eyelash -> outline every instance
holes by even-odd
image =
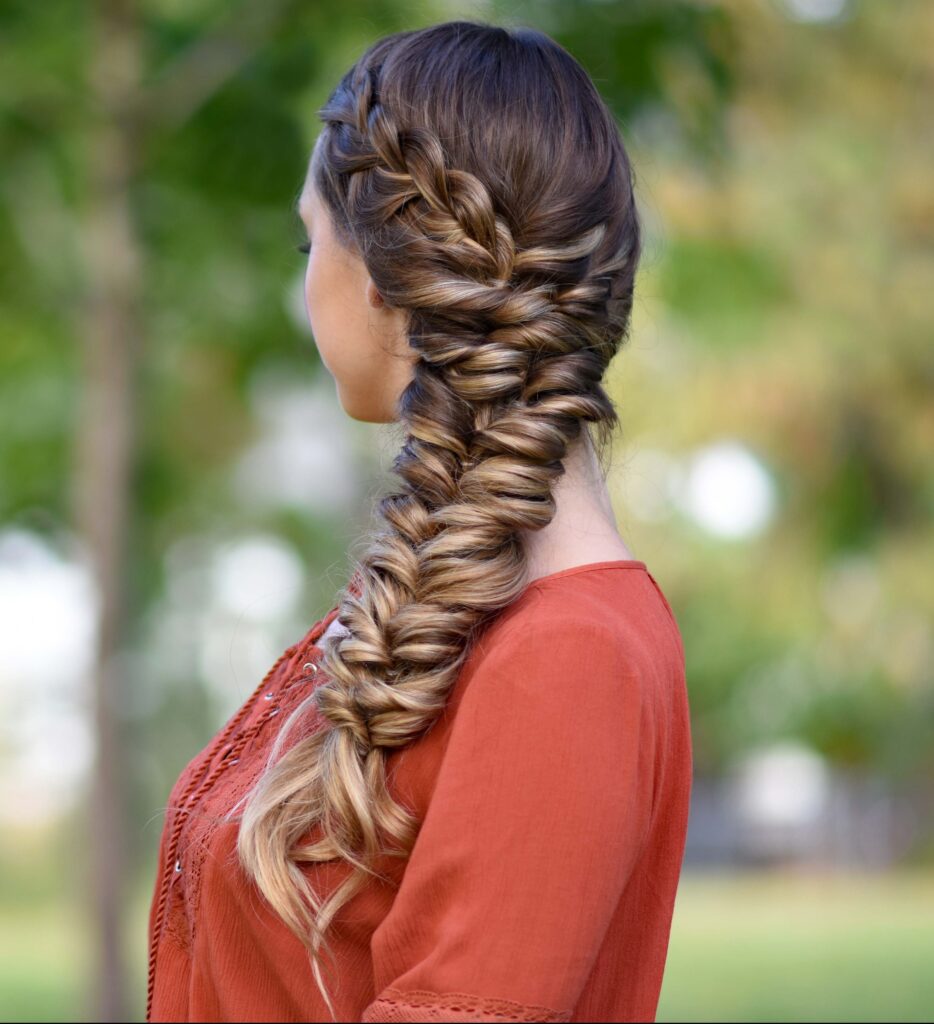
[[[304,254],[309,254],[311,246],[310,243],[305,243],[297,246],[298,251]]]

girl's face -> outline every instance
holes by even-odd
[[[354,419],[366,422],[384,423],[396,420],[396,402],[410,380],[417,355],[407,343],[406,330],[408,315],[405,311],[387,306],[368,274],[362,259],[339,242],[332,220],[309,175],[299,201],[298,210],[308,233],[310,248],[305,276],[305,304],[314,339],[322,361],[335,380],[339,400],[346,413]]]

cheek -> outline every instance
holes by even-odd
[[[318,343],[319,325],[322,310],[319,299],[320,286],[314,258],[309,256],[306,265],[304,283],[305,307],[309,322],[316,344]]]
[[[365,335],[360,336],[357,314],[348,282],[341,270],[340,264],[331,259],[322,247],[316,254],[314,248],[308,260],[305,278],[305,293],[306,309],[315,344],[323,364],[340,385],[359,387],[360,374],[365,374],[367,362],[364,350]]]
[[[363,297],[365,284],[355,271],[351,271],[343,260],[333,258],[323,243],[317,250],[313,247],[307,263],[304,282],[306,310],[317,350],[323,364],[335,381],[341,402],[348,414],[363,421],[386,422],[391,417],[385,405],[399,385],[396,379],[405,368],[384,350],[390,342],[378,334],[370,322],[370,311]]]
[[[335,333],[337,326],[334,322],[334,302],[333,288],[327,279],[327,264],[311,254],[306,265],[305,280],[305,298],[306,310],[314,341],[324,365],[333,372],[332,356],[338,349]]]

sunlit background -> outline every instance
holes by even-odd
[[[346,418],[306,326],[302,295],[301,228],[292,209],[328,90],[368,42],[389,31],[459,17],[540,26],[583,62],[617,115],[635,167],[646,242],[630,341],[611,367],[610,386],[624,425],[614,444],[610,482],[622,535],[664,588],[684,635],[693,721],[695,781],[687,848],[658,1020],[689,1021],[931,1020],[934,1009],[934,268],[934,3],[878,0],[559,0],[505,4],[381,0],[226,2],[215,0],[10,0],[0,7],[0,697],[0,1014],[4,1020],[139,1020],[145,1003],[146,925],[164,804],[176,776],[255,686],[275,658],[328,610],[366,531],[399,435]]]

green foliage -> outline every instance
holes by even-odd
[[[683,319],[690,336],[707,349],[715,350],[720,347],[746,350],[767,339],[762,327],[791,297],[780,268],[763,248],[729,238],[673,238],[666,254],[660,277],[660,296],[670,311]]]
[[[628,462],[619,459],[612,477],[623,535],[655,573],[670,599],[684,634],[699,769],[716,771],[749,745],[792,734],[808,740],[833,759],[904,777],[931,767],[920,725],[931,717],[934,598],[934,475],[931,471],[934,295],[931,107],[919,98],[929,72],[921,39],[932,37],[932,6],[849,4],[844,17],[825,23],[793,22],[780,4],[561,1],[492,5],[491,19],[543,27],[584,63],[619,119],[634,163],[647,240],[631,342],[610,373],[627,443],[659,452],[683,466],[703,446],[723,438],[741,443],[762,462],[775,484],[776,512],[759,534],[735,540],[712,536],[670,495],[656,517],[643,517],[627,501]],[[352,0],[345,3],[193,4],[151,0],[136,7],[141,32],[143,98],[133,113],[137,144],[130,202],[141,262],[141,328],[130,562],[132,634],[142,668],[132,687],[168,686],[164,702],[141,700],[133,731],[149,760],[134,784],[142,814],[161,804],[168,780],[218,725],[196,657],[167,684],[144,667],[160,658],[150,626],[167,605],[166,555],[180,541],[265,530],[295,545],[311,581],[301,607],[314,619],[330,596],[326,576],[366,524],[372,481],[331,511],[247,503],[231,484],[237,464],[263,430],[252,390],[265,374],[312,389],[325,376],[300,317],[300,228],[293,210],[326,94],[361,49],[382,33],[454,17],[484,18],[477,6]],[[93,5],[19,2],[0,8],[6,59],[0,67],[0,143],[5,155],[0,210],[0,522],[57,536],[72,522],[74,440],[82,377],[81,328],[94,283],[87,279],[87,137],[98,116],[90,94]],[[376,471],[371,433],[352,470]]]
[[[684,634],[697,771],[715,773],[748,748],[788,736],[807,740],[836,764],[908,781],[934,777],[928,730],[934,717],[934,414],[934,206],[929,195],[934,139],[929,87],[934,5],[849,3],[837,20],[796,23],[783,3],[551,0],[489,5],[348,0],[341,3],[146,0],[130,7],[140,21],[143,96],[131,115],[136,135],[130,206],[140,257],[140,354],[129,564],[131,626],[124,714],[133,760],[126,773],[134,808],[133,861],[142,882],[133,933],[143,935],[160,809],[179,770],[216,729],[225,709],[197,656],[198,605],[180,606],[168,560],[253,531],[283,538],[301,557],[307,581],[298,619],[281,625],[290,642],[327,608],[345,551],[365,528],[378,468],[372,432],[350,433],[348,472],[366,480],[335,506],[253,502],[233,485],[237,466],[265,429],[254,392],[267,377],[311,391],[327,380],[300,317],[301,231],[293,210],[326,94],[362,49],[385,32],[457,17],[535,25],[551,33],[582,61],[619,119],[633,162],[647,237],[631,341],[610,372],[628,446],[610,476],[622,534],[664,587]],[[74,442],[84,373],[80,334],[94,289],[87,270],[88,134],[103,114],[92,100],[95,5],[62,0],[0,4],[3,180],[0,204],[0,529],[18,525],[57,538],[73,524]],[[819,922],[810,917],[814,896],[777,888],[697,882],[680,896],[659,1020],[921,1019],[932,998],[926,957],[932,938],[916,888],[851,887]],[[10,1019],[73,1019],[88,966],[76,908],[63,888],[62,865],[34,859],[29,874],[4,861],[0,999]],[[646,516],[629,494],[642,478],[628,455],[645,450],[685,470],[702,447],[723,439],[741,444],[761,462],[774,484],[775,512],[758,534],[725,539],[704,528],[664,482],[655,482],[655,512]],[[159,632],[167,616],[192,615],[182,633]],[[85,836],[65,835],[61,850],[86,850]],[[335,403],[332,442],[349,431]],[[858,916],[869,893],[874,917]],[[141,991],[145,949],[135,960]]]

